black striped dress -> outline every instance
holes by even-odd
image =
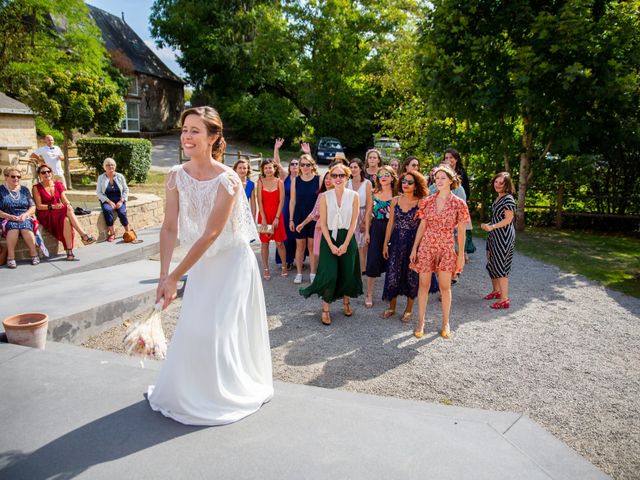
[[[508,277],[511,269],[515,242],[515,229],[513,220],[510,224],[501,228],[497,228],[489,232],[486,245],[487,249],[487,269],[492,279]],[[501,197],[496,198],[492,206],[492,214],[491,223],[495,224],[504,220],[504,215],[505,211],[509,210],[513,211],[515,217],[516,204],[512,195],[508,194]]]

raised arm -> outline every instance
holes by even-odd
[[[279,175],[281,178],[285,178],[287,174],[287,170],[282,166],[279,151],[285,141],[284,138],[276,138],[274,145],[273,157],[276,164],[279,170]]]

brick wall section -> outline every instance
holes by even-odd
[[[138,230],[161,225],[164,217],[164,205],[162,199],[153,194],[131,193],[136,198],[127,203],[127,212],[130,225],[134,230]],[[79,222],[86,231],[95,235],[99,241],[105,241],[107,228],[102,212],[98,209],[93,209],[91,214],[78,217]],[[43,238],[51,256],[64,253],[63,245],[42,228]],[[29,252],[23,240],[20,238],[16,250],[16,259],[29,259]],[[125,231],[117,218],[115,222],[116,237],[120,238]],[[91,246],[84,247],[76,231],[74,248],[90,248]],[[6,241],[3,237],[0,243],[6,248]],[[79,193],[74,190],[74,194]]]

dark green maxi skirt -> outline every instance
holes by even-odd
[[[300,294],[307,298],[315,293],[326,302],[331,303],[346,296],[354,298],[363,294],[363,289],[360,266],[359,255],[356,241],[353,235],[346,253],[341,256],[335,256],[331,251],[324,237],[322,235],[319,253],[319,263],[316,276],[312,284],[299,290]],[[333,243],[340,246],[347,236],[348,230],[344,229],[338,229],[337,240]]]

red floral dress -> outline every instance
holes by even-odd
[[[450,272],[455,273],[457,260],[457,256],[454,246],[454,231],[460,222],[468,222],[470,217],[466,202],[455,195],[451,193],[441,212],[437,211],[436,199],[439,194],[435,193],[420,201],[417,217],[426,221],[426,227],[418,246],[416,262],[410,265],[411,269],[419,273],[428,272]]]

